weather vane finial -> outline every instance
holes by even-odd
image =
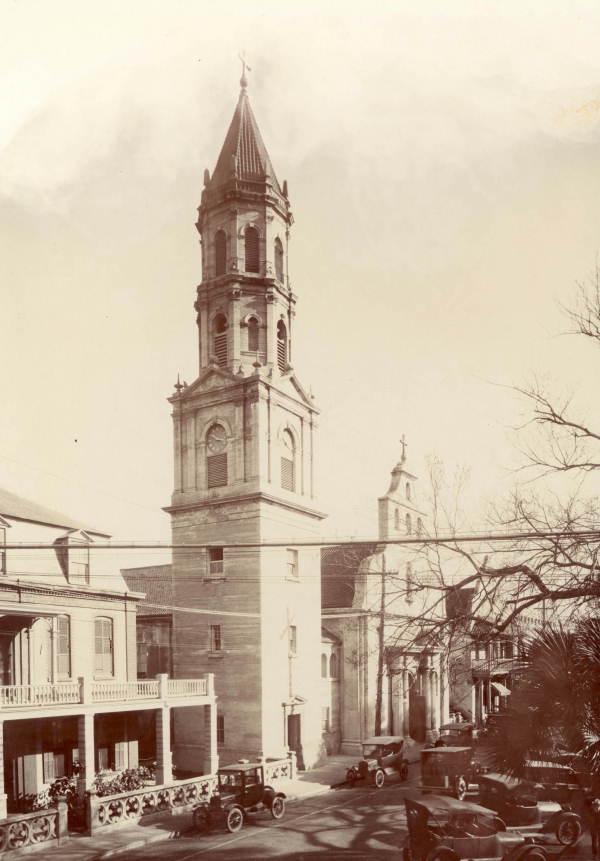
[[[240,85],[242,89],[246,89],[248,84],[246,75],[246,71],[251,71],[251,69],[248,65],[245,58],[245,51],[238,55],[242,65],[242,74],[240,80]]]

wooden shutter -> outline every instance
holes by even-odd
[[[247,227],[245,233],[245,271],[257,273],[259,272],[259,240],[258,231],[252,227]]]
[[[218,454],[207,456],[207,478],[208,488],[212,488],[227,485],[228,481],[227,452]]]
[[[57,671],[60,676],[69,677],[71,672],[70,651],[70,621],[68,616],[58,617],[58,638]]]
[[[282,488],[293,492],[295,489],[294,461],[286,457],[281,457],[281,484]]]
[[[127,742],[116,742],[114,749],[114,760],[115,770],[120,771],[128,767],[128,759],[127,755],[128,751],[128,747]]]
[[[218,276],[226,273],[226,236],[223,230],[217,232],[215,239],[215,274]]]

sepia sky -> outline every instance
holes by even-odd
[[[200,249],[194,225],[205,166],[212,170],[238,97],[241,49],[250,63],[249,97],[279,179],[287,179],[294,216],[289,272],[297,299],[294,369],[320,405],[321,505],[330,515],[325,535],[375,535],[377,496],[384,493],[405,433],[411,469],[424,477],[427,457],[439,456],[451,474],[457,464],[471,467],[469,510],[478,527],[486,502],[510,489],[518,459],[511,429],[525,413],[509,387],[540,375],[559,393],[572,388],[581,414],[593,419],[598,410],[594,351],[562,333],[567,326],[559,308],[593,269],[600,246],[600,5],[596,2],[347,2],[315,3],[235,2],[4,0],[0,3],[0,188],[2,311],[0,319],[4,399],[0,419],[0,485],[122,537],[168,538],[172,470],[170,409],[167,401],[178,373],[190,383],[197,374],[194,298],[200,275]]]

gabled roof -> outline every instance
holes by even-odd
[[[281,195],[281,190],[251,107],[245,87],[242,87],[237,105],[211,180],[208,186],[213,189],[227,182],[234,176],[238,179],[255,181],[264,180],[266,176]]]
[[[10,518],[76,530],[84,530],[88,533],[98,536],[110,537],[108,533],[93,529],[69,517],[26,499],[4,489],[0,488],[0,515]]]

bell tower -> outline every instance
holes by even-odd
[[[307,767],[316,762],[321,753],[320,674],[320,551],[308,543],[317,540],[323,515],[316,506],[315,455],[318,409],[292,367],[292,331],[296,298],[290,287],[287,264],[289,232],[293,222],[286,183],[279,184],[250,105],[244,68],[238,101],[212,176],[206,169],[197,223],[202,245],[202,277],[195,304],[199,341],[199,375],[191,385],[178,383],[171,399],[174,430],[174,490],[168,511],[172,519],[174,604],[181,609],[174,613],[174,671],[180,677],[214,671],[218,705],[217,739],[222,763],[259,755],[280,756],[292,748]],[[200,768],[202,744],[192,710],[180,709],[175,726],[178,756]]]

